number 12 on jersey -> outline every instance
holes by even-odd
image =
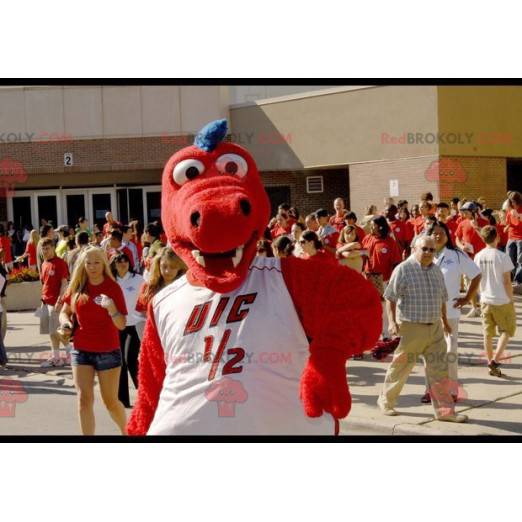
[[[214,344],[214,336],[208,336],[204,338],[205,346],[204,351],[203,362],[212,362],[208,376],[208,380],[211,381],[215,378],[220,361],[230,337],[231,329],[226,329],[212,360],[212,351]],[[222,375],[241,373],[243,369],[243,365],[239,363],[245,358],[245,349],[238,347],[226,349],[227,355],[232,357],[224,364]]]

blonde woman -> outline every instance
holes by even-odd
[[[29,239],[27,242],[24,254],[15,260],[19,263],[28,257],[28,267],[31,269],[37,269],[37,246],[40,238],[39,234],[37,230],[31,230]]]
[[[177,254],[169,247],[163,247],[153,259],[150,269],[149,278],[147,282],[142,285],[136,306],[136,312],[141,313],[142,320],[136,325],[136,329],[141,340],[142,337],[148,304],[159,291],[180,277],[186,272],[187,268],[185,264]]]
[[[91,246],[81,252],[64,299],[64,306],[60,315],[61,331],[67,335],[73,334],[73,324],[77,323],[74,329],[73,349],[71,355],[74,382],[78,395],[78,404],[81,430],[84,435],[95,435],[94,403],[94,377],[97,375],[103,401],[110,415],[122,434],[126,434],[126,417],[124,407],[118,398],[118,392],[122,358],[120,347],[119,332],[125,329],[127,312],[123,292],[111,273],[105,252],[100,248]]]

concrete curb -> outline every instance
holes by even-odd
[[[368,420],[357,418],[349,417],[345,421],[341,421],[341,431],[342,435],[350,435],[350,428],[351,426],[357,429],[366,429],[384,435],[443,435],[444,433],[435,429],[419,424],[413,424],[405,422],[398,422],[395,424],[387,424],[372,420]],[[424,422],[430,421],[427,418]]]

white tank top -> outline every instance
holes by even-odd
[[[307,418],[299,397],[300,378],[309,355],[309,344],[282,276],[280,260],[272,258],[255,258],[243,285],[235,291],[227,294],[218,294],[206,288],[192,286],[184,276],[157,294],[153,302],[154,315],[159,336],[165,353],[166,373],[157,409],[148,433],[152,435],[291,435],[295,434],[316,435],[334,435],[335,421],[329,413],[317,418]]]

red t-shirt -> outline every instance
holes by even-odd
[[[36,247],[35,243],[27,242],[25,252],[28,256],[28,265],[31,266],[37,265],[37,258]]]
[[[357,225],[354,225],[356,230],[357,241],[361,243],[363,243],[362,242],[366,235],[366,233],[363,228]]]
[[[280,236],[289,234],[291,229],[291,226],[289,230],[288,227],[283,227],[278,224],[276,224],[271,230],[272,239],[275,239]]]
[[[412,223],[414,231],[414,235],[418,235],[421,234],[425,227],[425,217],[421,215],[409,221]]]
[[[456,233],[458,226],[458,224],[456,220],[451,219],[446,222],[446,225],[450,233],[451,241],[452,239],[453,244],[455,244],[456,238]]]
[[[338,242],[339,236],[339,232],[333,232],[329,234],[320,238],[323,245],[330,247],[335,249]]]
[[[344,214],[342,217],[338,217],[337,214],[336,214],[329,218],[329,224],[335,228],[340,233],[342,230],[346,225],[344,221]]]
[[[106,276],[101,284],[95,286],[87,283],[86,292],[89,298],[85,303],[78,299],[75,304],[75,310],[78,326],[74,334],[74,347],[83,351],[103,353],[116,350],[120,347],[119,332],[106,309],[95,303],[94,299],[101,294],[105,294],[113,300],[118,311],[123,315],[127,315],[127,311],[123,292],[118,283]],[[64,302],[71,305],[71,297],[68,293],[64,298]]]
[[[467,252],[472,258],[481,250],[486,246],[470,219],[463,219],[458,226],[456,230],[455,235],[461,242],[472,245],[474,252],[472,253]]]
[[[400,249],[396,241],[389,236],[384,239],[378,238],[372,235],[367,235],[363,241],[362,245],[368,252],[368,261],[365,265],[365,273],[373,273],[382,274],[384,282],[390,279],[394,267],[402,261],[402,257]]]
[[[42,284],[42,289],[41,300],[46,304],[54,306],[56,303],[60,294],[61,285],[63,280],[69,277],[68,267],[65,261],[57,256],[49,260],[45,260],[42,264],[40,277]]]
[[[517,209],[513,209],[508,212],[506,216],[506,225],[509,225],[508,234],[508,238],[511,240],[522,240],[522,207],[518,207]]]
[[[11,249],[11,241],[9,237],[7,236],[0,236],[0,247],[3,249],[4,253],[4,261],[5,263],[9,263],[13,261]]]
[[[508,233],[504,231],[504,229],[506,225],[498,223],[496,226],[497,232],[497,234],[499,238],[499,246],[504,247],[506,246],[509,238],[508,237]]]
[[[412,241],[414,236],[414,232],[413,227],[410,222],[406,221],[396,220],[389,222],[390,228],[397,241],[399,246],[401,250],[405,250],[406,248]]]
[[[477,222],[480,228],[482,228],[489,225],[490,224],[489,220],[479,215],[477,215]]]
[[[109,261],[110,261],[112,257],[120,253],[126,254],[130,261],[130,268],[134,270],[135,262],[134,257],[131,250],[128,247],[124,246],[118,249],[112,248],[109,250],[108,255]]]

